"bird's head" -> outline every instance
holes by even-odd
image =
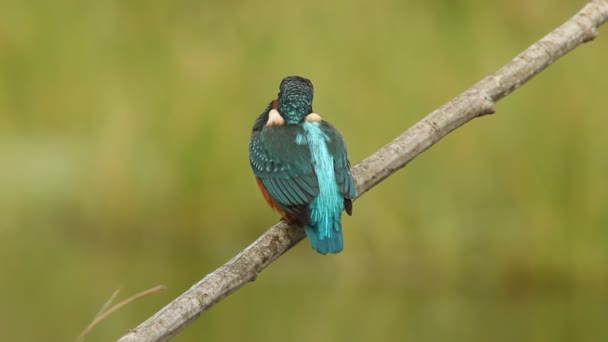
[[[284,118],[288,124],[297,124],[302,122],[308,114],[312,113],[313,87],[311,81],[303,77],[297,76],[288,76],[281,81],[279,94],[278,95],[278,111]]]

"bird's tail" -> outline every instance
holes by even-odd
[[[317,221],[313,219],[304,227],[308,238],[313,249],[324,255],[328,253],[339,253],[343,248],[343,236],[340,218],[340,214],[336,217],[325,217]]]

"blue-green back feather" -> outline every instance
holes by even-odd
[[[341,222],[341,214],[344,209],[344,196],[339,189],[336,175],[334,155],[330,151],[329,146],[333,139],[328,135],[322,123],[316,122],[304,122],[302,126],[303,130],[296,138],[296,143],[309,146],[312,159],[312,163],[316,174],[319,187],[319,195],[309,204],[310,221],[305,227],[308,237],[313,248],[322,254],[340,252],[343,248],[343,240]],[[334,144],[344,144],[340,140]],[[335,134],[333,138],[340,138]]]
[[[310,149],[306,146],[295,144],[296,137],[301,130],[301,126],[295,125],[265,127],[272,102],[256,122],[249,145],[250,157],[250,162],[255,175],[260,179],[270,194],[285,212],[304,223],[309,221],[308,205],[318,195],[319,189],[315,173],[311,161]]]
[[[325,121],[321,121],[321,128],[327,135],[330,139],[328,142],[328,149],[334,160],[334,168],[336,180],[341,193],[343,194],[346,199],[351,200],[357,197],[357,191],[351,171],[347,151],[346,145],[339,131],[332,125]]]

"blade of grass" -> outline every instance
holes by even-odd
[[[84,340],[85,336],[91,332],[94,327],[110,315],[118,310],[134,301],[146,296],[166,289],[166,286],[162,285],[159,285],[152,288],[145,290],[134,295],[122,301],[111,307],[105,311],[100,311],[89,325],[76,337],[75,341],[80,342]],[[105,308],[113,299],[119,290],[116,290],[108,301],[104,305]]]

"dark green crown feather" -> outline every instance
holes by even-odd
[[[288,76],[281,81],[279,94],[278,95],[278,111],[284,118],[288,124],[296,124],[301,123],[308,114],[312,113],[312,102],[314,92],[312,82],[308,79],[298,76]]]

